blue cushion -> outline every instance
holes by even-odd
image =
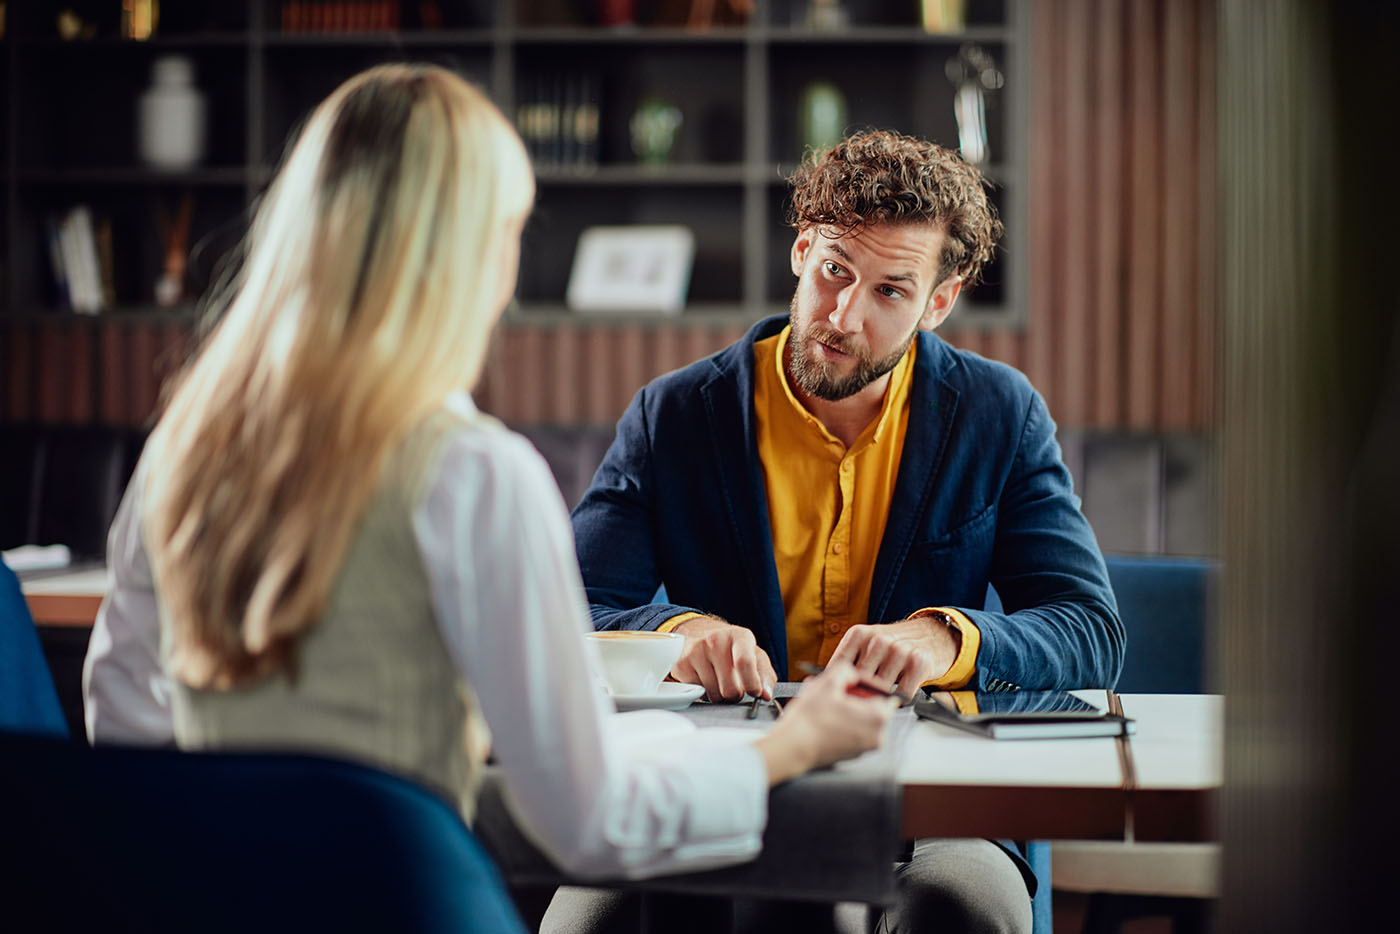
[[[0,761],[13,764],[0,771],[0,864],[7,865],[5,918],[39,918],[45,930],[250,931],[390,930],[416,932],[524,932],[497,870],[450,802],[412,781],[362,765],[312,756],[285,754],[204,754],[162,750],[91,748],[76,743],[0,734]]]
[[[1209,559],[1161,556],[1107,556],[1108,571],[1127,634],[1125,662],[1115,689],[1124,693],[1201,693],[1206,691],[1205,655],[1213,583],[1218,573],[1218,563]]]
[[[1221,568],[1214,559],[1158,555],[1142,556],[1110,555],[1105,558],[1110,579],[1127,636],[1123,669],[1115,687],[1121,693],[1208,693],[1206,659],[1207,635],[1211,630],[1212,593]],[[994,589],[988,588],[985,609],[1000,613],[1003,607]]]
[[[0,559],[0,730],[36,733],[62,737],[69,737],[68,727],[60,706],[50,671],[18,579],[14,572]]]

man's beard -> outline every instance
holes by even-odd
[[[906,353],[918,330],[917,326],[894,352],[878,360],[872,360],[868,353],[851,345],[849,341],[834,331],[820,329],[814,324],[799,325],[794,298],[792,312],[793,327],[788,342],[788,376],[800,389],[817,398],[832,402],[843,400],[857,393],[876,380],[892,371]],[[817,359],[811,350],[813,342],[822,343],[853,356],[857,365],[844,376],[838,374],[835,364]]]

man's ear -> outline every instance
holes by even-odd
[[[794,275],[800,277],[805,264],[805,258],[812,247],[817,235],[815,227],[808,227],[798,232],[791,250],[791,268]]]
[[[963,280],[961,276],[955,275],[946,279],[935,288],[929,299],[918,326],[922,330],[931,331],[938,327],[949,315],[961,291]]]

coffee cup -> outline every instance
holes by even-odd
[[[588,634],[599,660],[599,672],[612,695],[649,695],[657,693],[662,682],[680,656],[685,639],[681,634],[649,631],[604,631]]]

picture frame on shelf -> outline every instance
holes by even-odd
[[[621,225],[588,227],[580,234],[573,261],[566,294],[566,303],[570,310],[581,314],[622,312],[678,315],[684,307],[695,253],[695,234],[685,225]]]

